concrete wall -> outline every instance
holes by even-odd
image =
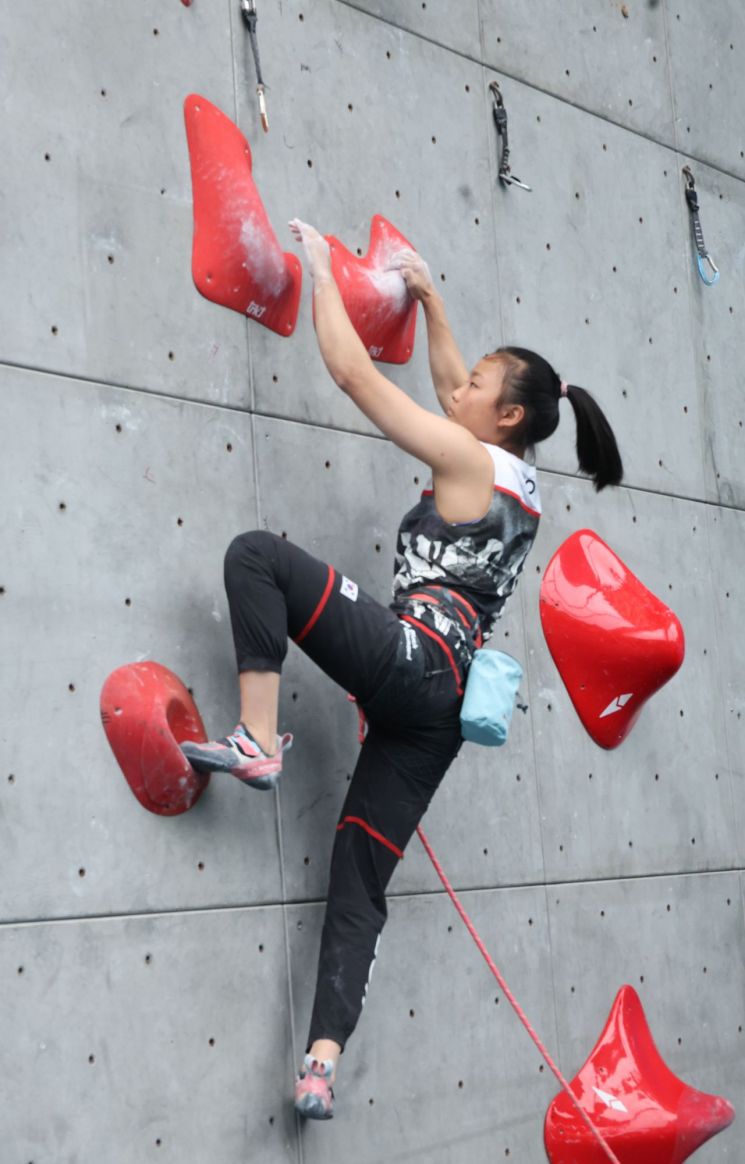
[[[0,1141],[7,1164],[221,1164],[338,1161],[461,1164],[542,1159],[542,1119],[556,1086],[471,944],[416,842],[393,880],[389,923],[361,1027],[345,1055],[334,1123],[297,1128],[289,1098],[309,1013],[332,830],[356,755],[355,716],[340,693],[293,651],[283,687],[282,724],[297,734],[279,794],[259,796],[217,779],[191,814],[167,820],[144,812],[123,781],[100,727],[97,702],[103,679],[119,663],[151,657],[174,669],[193,689],[211,734],[233,724],[238,706],[220,558],[234,533],[261,524],[294,538],[385,599],[398,518],[415,498],[424,470],[377,436],[328,380],[314,345],[307,279],[297,334],[287,342],[198,297],[190,281],[191,191],[181,105],[188,91],[202,92],[237,121],[253,145],[255,177],[278,232],[295,213],[364,251],[372,213],[386,214],[429,259],[468,359],[510,340],[542,350],[566,377],[597,392],[618,434],[628,471],[624,488],[599,496],[575,475],[571,418],[540,455],[546,517],[517,595],[496,635],[526,663],[529,710],[500,754],[467,745],[427,816],[427,832],[505,974],[569,1077],[584,1061],[623,982],[637,987],[666,1062],[690,1083],[745,1107],[744,731],[745,415],[743,75],[745,8],[730,2],[441,0],[259,0],[259,35],[272,129],[266,138],[258,126],[253,65],[236,0],[0,3],[0,91],[4,127],[0,284],[0,395],[3,479],[1,583],[0,950]],[[584,736],[538,629],[540,571],[562,539],[579,526],[594,527],[684,621],[688,659],[618,752],[602,753]],[[720,285],[706,290],[695,271],[680,167],[693,164],[707,241],[723,272]],[[510,115],[514,169],[535,192],[499,189],[487,82],[499,78]],[[420,401],[433,404],[421,329],[414,360],[392,376]],[[735,1127],[698,1152],[700,1162],[741,1160]]]

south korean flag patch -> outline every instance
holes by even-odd
[[[342,595],[354,602],[357,600],[359,588],[356,583],[345,576],[343,576],[340,589]]]

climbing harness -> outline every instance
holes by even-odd
[[[694,235],[697,251],[697,261],[699,273],[704,283],[708,286],[714,285],[719,279],[720,273],[706,247],[704,240],[699,214],[698,196],[695,187],[695,179],[689,166],[684,166],[682,171],[685,177],[686,183],[685,195],[692,218]],[[708,264],[712,274],[707,274],[706,264]]]
[[[545,1061],[603,1151],[605,1158],[613,1164],[620,1164],[619,1160],[581,1106],[575,1094],[536,1033],[509,988],[501,973],[486,949],[480,936],[452,887],[437,858],[422,828],[418,825],[417,834],[451,900],[508,1001],[515,1011]]]
[[[256,0],[240,0],[241,13],[248,29],[251,46],[255,63],[257,80],[257,92],[261,121],[264,131],[268,132],[269,126],[265,98],[265,87],[262,75],[256,30],[257,23]]]
[[[502,151],[498,174],[499,181],[505,186],[515,185],[527,191],[531,191],[531,187],[512,174],[509,161],[508,120],[507,113],[499,86],[495,80],[488,85],[494,101],[493,114],[497,132],[502,144]]]

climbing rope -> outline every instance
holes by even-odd
[[[445,889],[490,969],[508,1000],[547,1064],[570,1099],[583,1121],[597,1141],[606,1157],[613,1164],[620,1164],[617,1157],[586,1114],[560,1070],[553,1061],[549,1053],[541,1041],[512,993],[498,968],[485,948],[484,944],[446,876],[422,828],[418,825],[417,833]]]
[[[268,132],[269,126],[265,98],[265,86],[262,75],[256,30],[257,26],[256,0],[240,0],[241,12],[249,33],[249,37],[255,63],[257,82],[257,92],[261,121],[264,131]]]
[[[704,283],[708,286],[714,285],[719,279],[720,273],[706,247],[700,220],[698,198],[695,186],[695,179],[689,166],[685,166],[682,171],[686,180],[686,188],[685,192],[688,205],[692,218],[694,235],[697,251],[697,261],[699,273]],[[706,264],[708,264],[712,274],[707,274]]]
[[[511,173],[509,160],[508,117],[498,82],[494,81],[488,85],[494,99],[493,115],[498,136],[502,145],[501,157],[498,174],[498,178],[503,185],[514,185],[531,192],[531,187],[524,183]]]

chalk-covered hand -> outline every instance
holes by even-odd
[[[303,222],[297,218],[293,218],[289,223],[290,228],[297,242],[302,243],[304,249],[309,272],[314,281],[331,279],[331,265],[329,244],[317,230],[312,226]]]
[[[386,269],[399,271],[403,277],[410,295],[415,299],[421,300],[431,293],[434,289],[430,271],[427,264],[418,253],[410,249],[404,249],[393,256]]]

